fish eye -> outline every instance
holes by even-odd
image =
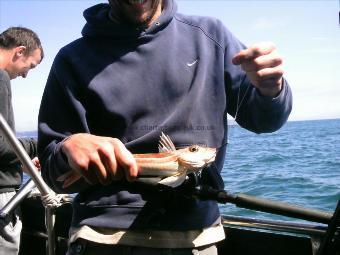
[[[194,145],[195,146],[190,146],[189,149],[190,152],[197,152],[199,150],[198,146]]]

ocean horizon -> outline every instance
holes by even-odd
[[[27,136],[33,137],[37,137],[37,130],[21,130],[21,129],[16,132],[16,133],[18,137]],[[325,118],[323,119],[317,119],[299,120],[288,120],[287,123],[292,122],[303,122],[316,121],[333,120],[340,120],[340,118]],[[228,119],[228,126],[231,125],[238,125],[234,119]]]

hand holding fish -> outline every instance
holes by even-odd
[[[162,133],[159,143],[159,153],[131,154],[119,140],[106,137],[100,137],[87,134],[80,134],[74,135],[64,141],[62,149],[66,155],[70,166],[73,170],[66,173],[58,177],[58,181],[63,182],[63,187],[66,188],[71,185],[82,177],[90,184],[94,184],[99,182],[104,185],[109,183],[113,180],[118,180],[122,177],[121,166],[125,171],[125,175],[128,180],[137,176],[145,178],[152,177],[160,177],[159,184],[174,187],[178,186],[185,181],[187,174],[201,170],[210,164],[215,160],[216,152],[216,148],[202,147],[198,145],[194,145],[179,149],[176,149],[173,143],[169,137]],[[97,182],[92,181],[97,179]]]
[[[282,79],[284,71],[283,72],[282,64],[283,60],[277,53],[276,47],[273,43],[267,42],[262,42],[264,43],[255,44],[248,48],[239,52],[232,60],[233,64],[237,65],[241,65],[241,67],[247,74],[253,84],[260,92],[264,96],[276,97],[280,92],[282,88]]]
[[[79,177],[83,177],[88,183],[93,184],[100,183],[104,185],[110,184],[114,180],[122,179],[124,175],[127,180],[132,181],[137,176],[138,170],[136,162],[132,155],[120,140],[114,138],[97,136],[89,134],[85,134],[81,133],[72,135],[63,141],[62,148],[63,153],[66,155],[69,165],[73,171],[67,173],[76,173]],[[67,182],[70,176],[64,176],[64,185],[69,186]]]

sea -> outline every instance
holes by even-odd
[[[226,190],[232,193],[243,193],[272,200],[279,201],[314,209],[332,212],[334,211],[340,198],[340,118],[330,120],[294,121],[287,122],[280,130],[273,133],[255,134],[236,125],[229,126],[229,140],[226,157],[222,174]],[[293,220],[286,217],[239,208],[230,204],[219,206],[223,214],[266,219]]]
[[[276,201],[289,203],[303,207],[331,212],[335,210],[337,204],[340,199],[340,119],[333,119],[329,120],[289,121],[279,130],[273,133],[256,134],[246,130],[235,124],[229,126],[227,152],[222,174],[225,185],[225,190],[232,194],[242,193]],[[220,209],[223,214],[264,219],[287,220],[297,220],[286,217],[239,208],[231,204],[221,204]],[[17,136],[36,136],[36,132],[20,132]]]

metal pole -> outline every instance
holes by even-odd
[[[39,173],[36,169],[34,165],[24,149],[9,126],[6,121],[3,117],[1,113],[0,116],[0,128],[2,129],[3,133],[11,145],[17,156],[20,160],[22,164],[26,167],[28,173],[34,181],[41,194],[44,196],[49,194],[54,191],[52,191],[43,180]]]
[[[20,143],[0,112],[0,128],[2,129],[3,133],[12,147],[17,156],[25,167],[36,185],[42,196],[51,195],[55,194],[48,186],[44,181],[39,173],[36,169],[30,158]],[[46,208],[45,212],[45,216],[46,226],[48,234],[47,254],[51,255],[55,254],[55,214],[53,208]]]
[[[47,230],[48,238],[46,250],[46,253],[50,255],[54,255],[56,251],[56,247],[55,222],[56,215],[55,212],[55,208],[45,208],[45,222]]]
[[[35,184],[33,180],[31,178],[30,180],[26,182],[24,186],[20,189],[20,191],[15,194],[10,200],[0,211],[0,218],[6,218],[19,204],[25,197],[27,197],[32,190],[35,186]]]

